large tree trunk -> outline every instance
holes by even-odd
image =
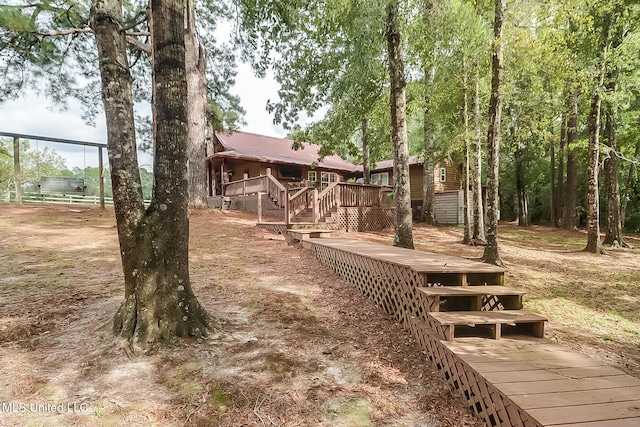
[[[627,247],[623,235],[621,213],[621,204],[618,171],[619,167],[619,160],[617,150],[617,135],[616,128],[617,114],[615,110],[615,106],[610,104],[606,110],[606,121],[605,130],[606,142],[610,149],[608,157],[605,161],[605,177],[607,192],[607,234],[602,244],[617,245]],[[615,82],[610,89],[615,92],[617,88]]]
[[[463,240],[463,244],[471,244],[472,240],[470,222],[470,205],[471,203],[469,190],[470,178],[470,150],[469,131],[468,82],[467,73],[466,60],[463,56],[462,62],[463,74],[463,98],[462,113],[464,133],[463,162],[463,172],[462,176],[463,194],[463,203],[464,207],[463,218],[464,225]]]
[[[196,34],[195,7],[193,0],[187,0],[187,10],[185,14],[185,48],[188,101],[187,105],[188,129],[188,165],[189,187],[189,207],[205,207],[207,203],[207,173],[205,160],[206,156],[206,143],[205,139],[206,121],[207,93],[206,70],[206,53],[199,41]]]
[[[576,149],[574,145],[577,138],[578,106],[578,94],[576,89],[569,101],[570,108],[567,129],[567,151],[565,201],[563,212],[562,229],[572,230],[576,229],[577,193],[577,170]]]
[[[201,336],[206,332],[208,317],[193,294],[190,283],[188,265],[187,129],[185,60],[184,47],[184,6],[181,2],[161,3],[156,0],[152,1],[153,36],[152,44],[155,85],[155,145],[154,172],[155,184],[153,200],[148,210],[144,209],[137,162],[131,82],[126,55],[126,43],[122,26],[122,3],[118,0],[94,0],[91,12],[91,22],[99,52],[99,63],[102,80],[102,92],[107,124],[109,157],[117,225],[125,282],[125,299],[114,318],[113,333],[128,340],[135,352],[143,351],[158,340],[171,341],[174,337]]]
[[[421,221],[433,226],[436,222],[434,206],[435,196],[434,169],[435,167],[435,160],[434,133],[432,118],[430,114],[430,105],[431,101],[429,95],[435,78],[436,68],[432,66],[429,71],[425,73],[425,107],[423,117],[423,185]]]
[[[368,129],[368,119],[365,117],[363,117],[361,125],[362,135],[363,164],[364,184],[371,184],[371,168],[370,149],[370,145]]]
[[[473,158],[471,166],[473,201],[473,223],[472,240],[473,244],[478,244],[482,245],[486,244],[484,213],[484,206],[481,177],[482,171],[482,139],[481,118],[480,95],[480,80],[478,64],[474,62],[475,75],[474,76],[474,84],[475,84],[473,97],[474,111],[474,118],[473,125],[474,129],[473,148]]]
[[[387,5],[386,37],[387,41],[390,78],[390,102],[392,126],[392,138],[394,154],[394,189],[395,221],[394,246],[413,249],[412,218],[409,177],[408,148],[406,121],[406,82],[404,74],[404,67],[402,49],[402,41],[399,26],[399,6],[397,0],[391,0]]]
[[[502,91],[501,86],[504,71],[502,41],[504,29],[504,14],[507,0],[494,0],[495,15],[494,22],[494,34],[493,41],[491,94],[489,110],[489,125],[487,141],[488,153],[487,184],[487,245],[485,246],[482,260],[487,263],[503,266],[499,255],[497,242],[499,211],[499,155],[501,140]]]
[[[601,61],[601,65],[595,80],[594,90],[591,101],[588,127],[589,129],[589,138],[587,172],[587,244],[584,251],[600,254],[604,252],[601,246],[599,221],[600,217],[599,208],[599,149],[601,105],[601,91],[603,87],[606,59],[606,46]]]

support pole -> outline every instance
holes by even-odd
[[[262,223],[262,194],[263,194],[260,190],[257,194],[258,200],[257,198],[258,223]]]
[[[103,158],[103,154],[102,147],[98,147],[98,151],[99,173],[99,185],[100,205],[101,209],[105,209],[105,205],[104,184],[104,175]]]
[[[16,204],[22,204],[22,194],[20,162],[20,146],[19,139],[16,135],[13,140],[14,162],[14,170],[15,192],[15,200]]]
[[[284,192],[285,203],[285,223],[287,228],[290,222],[289,202],[289,191],[288,187],[287,187]]]
[[[314,224],[318,224],[320,217],[319,219],[318,198],[318,191],[315,187],[312,191],[312,208],[313,220]]]

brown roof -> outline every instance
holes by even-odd
[[[326,156],[322,161],[318,162],[318,152],[320,148],[317,144],[302,143],[303,148],[296,150],[292,148],[294,141],[287,139],[265,136],[247,132],[235,131],[216,131],[215,135],[225,150],[214,154],[208,158],[222,157],[254,160],[269,163],[282,163],[300,165],[309,165],[316,163],[322,168],[355,172],[357,167],[336,155]]]

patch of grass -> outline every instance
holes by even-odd
[[[231,396],[226,393],[220,389],[214,389],[209,399],[212,406],[217,411],[221,414],[225,413],[228,409],[230,400],[231,400]]]
[[[373,409],[371,405],[366,399],[360,398],[338,398],[330,403],[327,411],[332,425],[346,427],[366,427],[372,425],[371,420],[373,413]]]

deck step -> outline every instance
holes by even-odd
[[[450,341],[454,340],[456,327],[475,327],[481,325],[487,325],[491,327],[491,334],[493,339],[500,339],[503,325],[512,326],[524,325],[532,328],[529,332],[534,336],[540,338],[544,336],[544,322],[548,320],[544,317],[521,310],[500,310],[498,311],[465,311],[443,312],[429,312],[427,315],[433,327],[445,340]]]
[[[498,285],[492,285],[486,286],[478,285],[476,286],[446,286],[418,287],[419,294],[426,300],[426,306],[429,312],[450,311],[480,311],[482,307],[482,301],[483,297],[492,296],[496,296],[505,309],[514,310],[518,310],[522,309],[522,297],[525,293],[524,291],[514,288]]]
[[[330,237],[332,230],[320,229],[291,229],[286,232],[294,238],[301,241],[306,240],[310,238],[317,238]]]

